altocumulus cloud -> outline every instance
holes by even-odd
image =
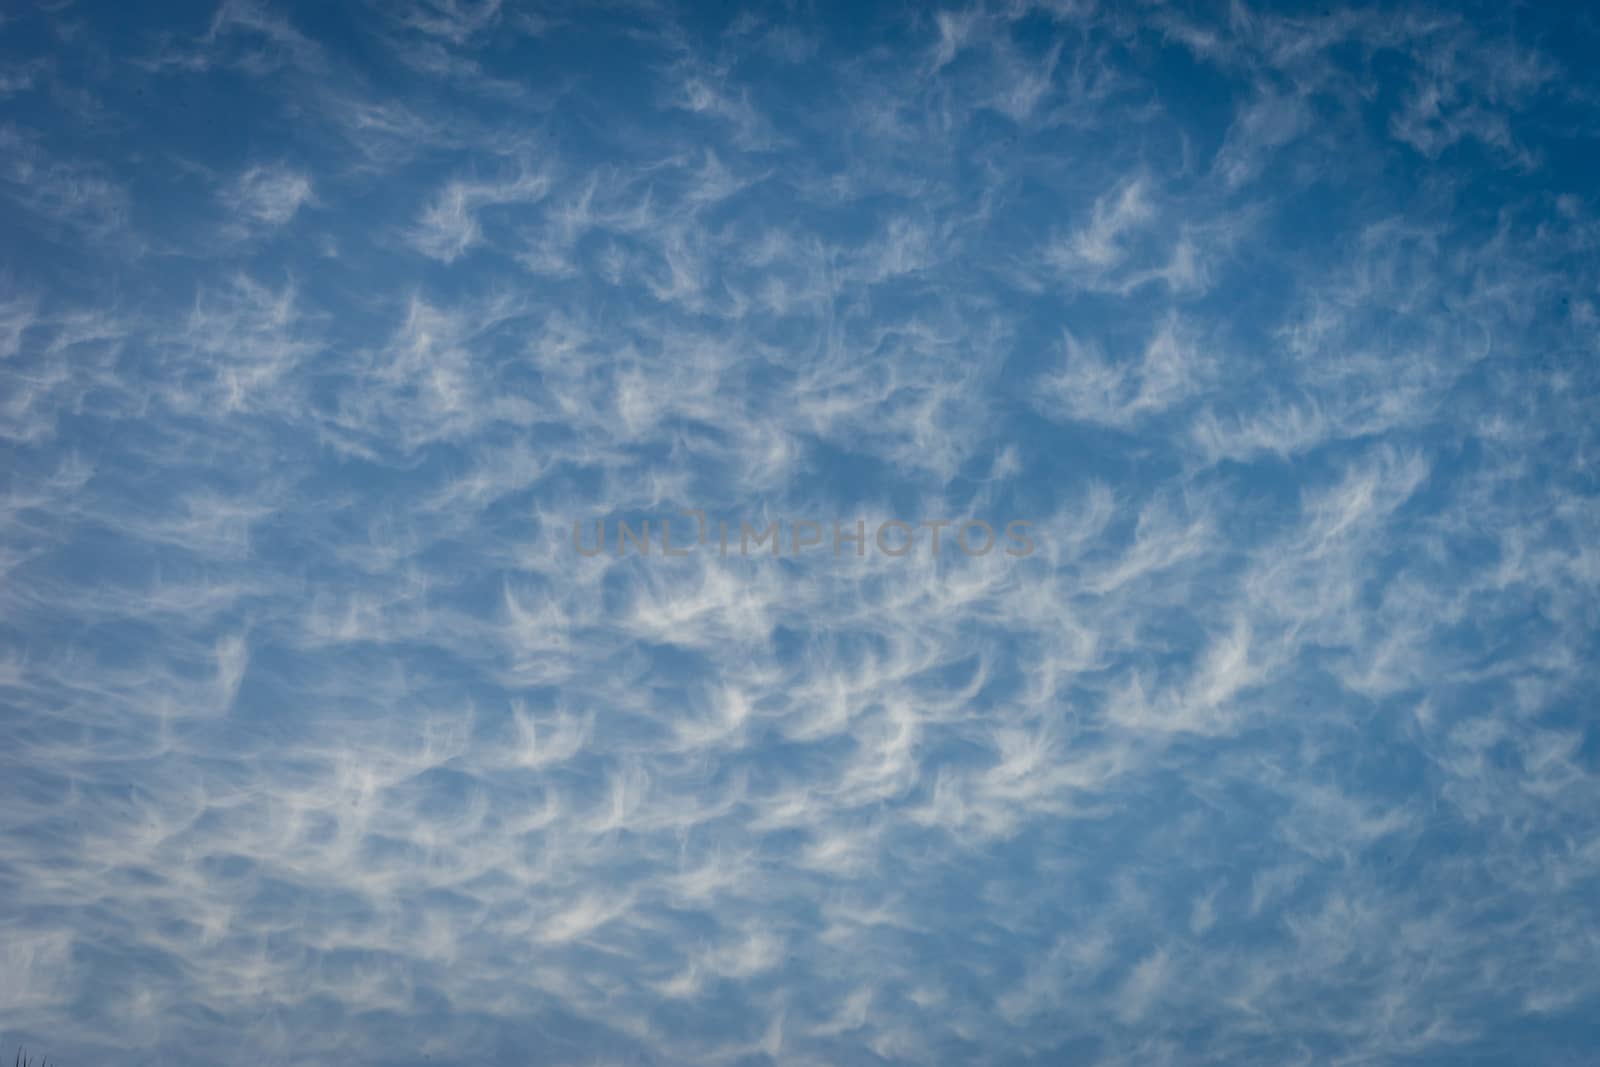
[[[1573,1063],[1593,1054],[1600,1003],[1600,484],[1600,219],[1595,17],[1574,7],[1029,3],[845,7],[414,0],[350,5],[230,0],[219,5],[13,4],[0,30],[0,1038],[71,1064],[994,1064]],[[577,552],[573,529],[693,512],[766,526],[827,523],[823,549],[770,554]],[[832,552],[833,524],[896,522],[1029,522],[1030,554]]]

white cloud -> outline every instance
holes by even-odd
[[[258,228],[274,229],[288,224],[304,205],[314,202],[312,183],[306,175],[282,166],[256,166],[245,170],[221,196],[230,213],[233,224],[243,230]]]

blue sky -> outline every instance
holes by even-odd
[[[9,5],[0,29],[0,1037],[68,1064],[1574,1064],[1593,1058],[1600,1001],[1600,450],[1600,91],[1595,14],[1563,6],[996,3],[971,6],[527,4],[479,0]],[[1030,522],[1036,552],[933,555],[926,526],[910,556],[788,551],[796,523]],[[681,544],[690,511],[783,532],[783,556],[580,554],[573,524],[670,521]]]

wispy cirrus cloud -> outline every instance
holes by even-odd
[[[240,233],[246,233],[253,229],[274,229],[285,225],[293,219],[303,206],[314,201],[313,187],[309,178],[304,174],[283,166],[255,166],[244,171],[220,196]]]
[[[1581,162],[1593,105],[1581,60],[1594,28],[1560,11],[1120,8],[1060,3],[827,13],[435,2],[342,10],[230,0],[202,13],[24,11],[0,51],[0,225],[0,730],[0,1014],[14,1039],[68,1061],[289,1062],[1017,1063],[1558,1062],[1583,1040],[1600,988],[1593,973],[1596,775],[1588,700],[1600,661],[1593,360],[1600,223]],[[878,526],[914,517],[917,552],[716,553],[717,522]],[[1028,556],[953,551],[957,523],[1031,521]],[[652,554],[614,551],[616,520],[652,521]],[[608,551],[577,552],[573,524],[611,523]],[[688,556],[661,553],[662,517]]]
[[[547,175],[525,169],[515,177],[504,180],[453,179],[445,185],[422,213],[410,235],[411,243],[426,255],[449,263],[462,255],[483,238],[478,216],[483,208],[504,205],[536,203],[546,196],[553,183]]]

